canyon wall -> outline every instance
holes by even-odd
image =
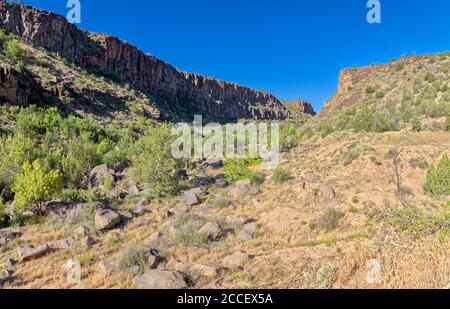
[[[143,91],[164,99],[172,104],[181,105],[219,119],[283,119],[288,117],[288,111],[276,97],[268,93],[251,89],[234,83],[229,83],[201,75],[181,72],[171,65],[159,59],[144,53],[137,48],[112,36],[84,31],[69,23],[64,17],[57,14],[22,5],[11,5],[1,0],[0,5],[0,28],[23,38],[24,41],[37,47],[44,48],[59,55],[67,60],[87,69],[97,70],[106,74],[112,74],[120,76],[121,81]]]

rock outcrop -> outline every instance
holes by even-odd
[[[314,110],[313,106],[307,101],[299,99],[294,99],[296,100],[283,100],[283,104],[287,107],[296,110],[298,110],[306,114],[313,115],[313,117],[316,113]]]
[[[0,28],[19,36],[29,44],[46,49],[84,68],[97,71],[107,75],[118,75],[122,82],[130,84],[134,88],[161,98],[172,104],[205,114],[216,119],[237,119],[241,118],[266,119],[283,119],[288,116],[288,112],[281,102],[271,94],[255,90],[232,83],[225,82],[197,74],[181,72],[168,63],[149,55],[144,54],[141,50],[112,36],[84,31],[67,21],[64,17],[57,14],[22,5],[11,5],[3,1],[0,4]]]

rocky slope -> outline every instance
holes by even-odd
[[[283,100],[283,104],[288,108],[292,110],[307,114],[313,116],[317,114],[314,110],[313,106],[307,101],[300,99],[296,99],[294,100]]]
[[[381,120],[390,119],[397,129],[412,127],[412,120],[416,119],[429,128],[433,122],[440,123],[450,110],[450,77],[449,73],[450,63],[450,56],[448,52],[436,54],[403,56],[399,60],[394,59],[387,64],[376,64],[364,67],[357,67],[344,69],[340,72],[337,92],[324,104],[324,108],[318,113],[317,117],[309,122],[313,127],[323,123],[338,126],[345,122],[350,123],[352,119],[350,110],[357,111],[366,106],[371,115],[378,115]],[[347,118],[340,118],[344,113],[348,113]]]
[[[0,28],[20,37],[27,43],[47,50],[57,54],[68,61],[86,69],[97,71],[107,75],[120,77],[121,82],[129,84],[136,89],[163,99],[174,108],[180,106],[203,113],[217,119],[283,119],[288,116],[288,112],[279,100],[271,94],[244,87],[234,83],[229,83],[201,75],[181,72],[169,64],[154,57],[145,54],[137,48],[112,36],[84,31],[71,24],[62,16],[30,7],[17,5],[10,5],[3,1],[0,4]]]

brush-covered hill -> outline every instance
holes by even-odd
[[[338,130],[352,129],[356,131],[379,132],[407,130],[419,131],[423,129],[432,130],[441,130],[445,128],[446,117],[450,114],[450,52],[438,53],[439,54],[405,56],[397,60],[393,59],[390,63],[373,65],[360,68],[356,67],[342,70],[339,77],[338,91],[326,102],[322,111],[311,121],[311,125],[316,126],[323,124]]]

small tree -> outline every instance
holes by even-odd
[[[63,186],[62,178],[59,171],[50,171],[45,169],[40,161],[37,160],[32,163],[27,162],[22,166],[22,171],[18,176],[14,184],[14,194],[15,192],[14,204],[18,212],[31,211],[38,213],[42,213],[44,210],[44,202],[49,200],[62,190]]]
[[[7,58],[14,62],[14,64],[21,66],[23,66],[25,62],[25,58],[26,56],[25,52],[21,47],[17,40],[15,39],[10,39],[6,41],[5,45],[4,52]]]
[[[425,191],[431,194],[436,195],[450,195],[450,160],[449,155],[445,154],[436,167],[432,166],[429,168],[426,181],[424,185]]]

